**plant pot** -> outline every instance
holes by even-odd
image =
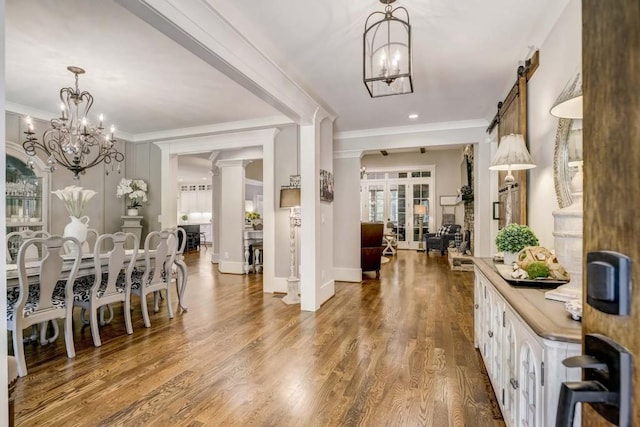
[[[509,252],[505,251],[503,252],[504,256],[504,261],[503,261],[505,265],[514,265],[512,264],[516,262],[518,252]]]
[[[138,216],[138,212],[139,213],[137,208],[128,208],[127,211],[127,215],[130,216]]]

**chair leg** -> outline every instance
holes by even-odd
[[[149,328],[151,326],[149,318],[148,311],[146,295],[141,293],[140,297],[141,307],[145,327]]]
[[[157,313],[159,310],[159,305],[160,293],[159,291],[155,291],[153,294],[154,308],[154,313]]]
[[[27,375],[27,370],[25,358],[24,354],[23,341],[23,335],[22,328],[14,324],[14,330],[12,331],[13,339],[13,343],[14,355],[16,359],[18,368],[18,373],[21,378]]]
[[[174,318],[174,316],[171,302],[170,287],[170,283],[167,284],[166,293],[166,302],[168,311],[168,315],[170,319]]]
[[[131,302],[130,297],[125,300],[124,309],[125,325],[127,334],[132,334],[133,332],[132,324],[131,311]]]
[[[376,270],[376,279],[379,279],[380,275],[380,270]]]
[[[90,307],[90,321],[91,333],[93,338],[93,342],[95,347],[101,347],[101,341],[99,333],[98,315],[97,313],[99,309],[101,312],[101,318],[102,316],[102,308],[105,306],[102,306],[96,309],[95,307]]]
[[[66,346],[67,354],[69,358],[75,358],[75,350],[73,338],[72,316],[72,312],[70,309],[64,321],[65,342]]]

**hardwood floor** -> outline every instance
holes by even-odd
[[[450,272],[445,255],[401,251],[382,268],[380,281],[369,279],[359,283],[336,283],[336,295],[316,313],[300,312],[298,305],[286,306],[278,296],[262,293],[260,275],[220,275],[204,254],[188,254],[189,286],[186,296],[188,311],[168,320],[164,301],[159,312],[151,314],[151,329],[144,328],[138,302],[134,300],[134,333],[126,336],[121,306],[115,307],[116,317],[112,324],[101,327],[102,347],[94,348],[89,328],[75,322],[76,359],[66,359],[63,336],[50,346],[26,345],[29,375],[19,381],[16,392],[16,425],[93,426],[245,426],[504,426],[478,352],[473,348],[473,272]]]

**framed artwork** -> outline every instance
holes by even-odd
[[[320,201],[332,202],[334,197],[334,185],[333,176],[331,172],[321,169],[320,172]]]

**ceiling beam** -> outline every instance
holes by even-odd
[[[280,68],[239,32],[208,2],[200,0],[181,0],[178,7],[172,0],[115,0],[123,7],[203,60],[298,124],[311,124],[315,113],[319,109],[326,111],[320,104],[307,93]],[[326,112],[326,116],[336,116],[331,112]]]

